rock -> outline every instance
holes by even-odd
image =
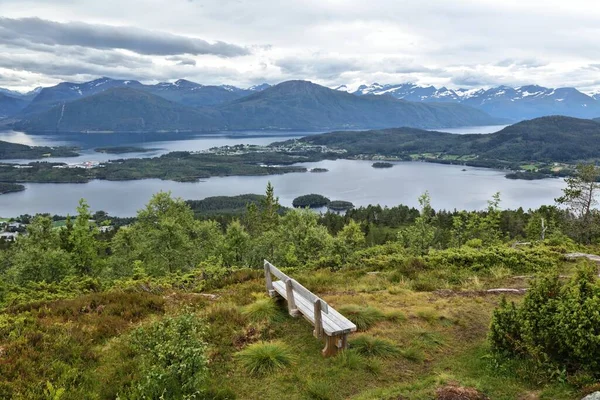
[[[600,400],[600,391],[599,391],[592,393],[583,398],[582,400]]]

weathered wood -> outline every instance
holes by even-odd
[[[266,283],[266,287],[267,293],[270,297],[274,297],[275,293],[273,286],[270,267],[270,263],[265,260],[264,263],[265,279]]]
[[[279,279],[285,282],[287,279],[291,279],[290,277],[285,274],[273,265],[266,260],[265,259],[265,264],[268,264],[269,266],[270,272],[274,275]]]
[[[288,309],[288,311],[291,316],[295,317],[299,315],[299,312],[295,302],[292,280],[289,278],[285,281]]]
[[[322,338],[323,334],[323,328],[321,310],[321,300],[318,300],[314,302],[314,333],[313,333],[316,338]]]
[[[270,295],[274,295],[278,294],[287,301],[289,314],[295,317],[301,315],[311,323],[314,327],[313,333],[316,338],[325,338],[325,347],[321,353],[327,357],[334,355],[341,349],[346,349],[348,346],[348,334],[357,330],[356,325],[350,321],[334,309],[328,306],[326,302],[311,292],[302,285],[282,272],[266,260],[264,262],[266,286]],[[281,280],[275,281],[272,280],[271,273]]]
[[[336,355],[338,351],[338,347],[336,345],[338,338],[337,336],[326,336],[325,339],[325,346],[323,350],[322,351],[322,355],[325,357],[330,357]]]

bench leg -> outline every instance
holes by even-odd
[[[348,343],[347,339],[349,334],[341,334],[343,335],[331,336],[325,336],[325,347],[322,351],[322,355],[325,357],[335,356],[340,350],[344,350],[348,348]]]

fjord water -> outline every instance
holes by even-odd
[[[495,192],[501,192],[503,208],[534,208],[544,204],[552,204],[564,186],[564,180],[550,179],[531,181],[505,179],[505,171],[418,162],[398,162],[390,169],[374,169],[371,161],[338,160],[299,164],[308,168],[326,168],[330,172],[320,173],[304,173],[251,177],[216,177],[193,183],[183,183],[153,179],[133,181],[95,181],[85,184],[26,184],[26,191],[0,196],[0,216],[12,216],[42,212],[62,215],[73,214],[80,198],[85,198],[94,210],[103,210],[118,216],[132,216],[145,205],[153,194],[161,191],[170,191],[175,196],[187,199],[200,199],[212,196],[252,193],[263,193],[268,181],[272,182],[283,206],[290,206],[296,196],[311,193],[322,194],[332,199],[352,201],[357,206],[375,204],[391,206],[402,204],[417,206],[417,197],[426,190],[431,194],[433,206],[437,209],[482,209]],[[110,155],[95,153],[91,149],[101,146],[135,146],[161,149],[156,152],[203,150],[211,147],[244,143],[265,144],[293,137],[305,136],[306,133],[269,134],[262,132],[247,132],[236,135],[227,134],[185,138],[181,140],[165,140],[165,136],[131,140],[125,143],[120,139],[119,143],[94,143],[100,139],[96,136],[87,137],[87,145],[83,145],[80,137],[77,143],[85,152],[80,161],[94,159],[89,156],[97,155],[112,158],[125,158],[157,155],[145,153]],[[41,137],[20,136],[21,141],[28,140],[30,145],[49,145],[76,144],[73,137]],[[72,158],[67,162],[79,162]]]

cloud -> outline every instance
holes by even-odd
[[[172,56],[174,57],[168,57],[167,60],[175,62],[177,65],[184,66],[196,66],[196,60],[189,58],[177,56]]]
[[[244,47],[219,41],[212,43],[196,38],[131,27],[121,27],[106,25],[95,25],[79,22],[62,23],[36,18],[22,18],[18,19],[0,18],[0,43],[19,46],[26,44],[36,45],[63,46],[79,46],[100,49],[122,49],[145,55],[179,55],[183,54],[200,55],[213,55],[221,57],[232,57],[248,55],[250,51]]]

